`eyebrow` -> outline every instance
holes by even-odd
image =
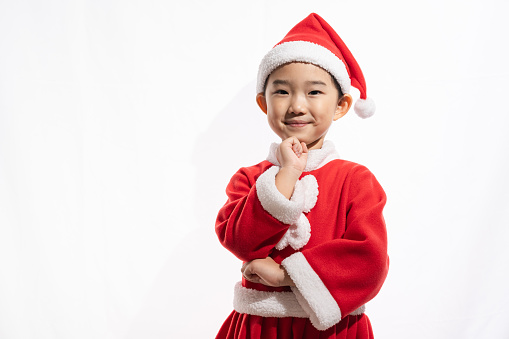
[[[275,85],[289,85],[289,82],[290,81],[277,79],[273,81],[272,84]]]
[[[327,86],[327,84],[322,81],[306,81],[307,84],[316,85],[320,85]]]
[[[272,82],[273,85],[290,85],[290,82],[286,80],[278,79],[277,79]],[[327,86],[327,84],[322,81],[318,80],[314,80],[316,81],[306,81],[306,84],[317,85]]]

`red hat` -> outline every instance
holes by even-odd
[[[373,115],[375,111],[374,101],[366,96],[366,83],[361,69],[349,49],[330,25],[317,14],[312,13],[290,30],[283,40],[273,47],[263,58],[259,67],[257,82],[257,93],[263,92],[266,80],[271,73],[278,67],[291,62],[304,62],[313,64],[322,68],[331,74],[338,82],[343,93],[350,93],[350,86],[356,87],[360,92],[360,99],[355,103],[354,110],[361,118],[367,118]]]

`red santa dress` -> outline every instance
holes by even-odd
[[[250,282],[244,279],[235,286],[234,301],[234,310],[223,324],[216,338],[249,338],[253,339],[290,338],[357,338],[361,339],[374,338],[368,317],[364,313],[364,305],[378,293],[388,273],[387,236],[382,211],[386,201],[385,193],[372,173],[364,166],[340,159],[332,143],[326,140],[320,150],[310,150],[306,167],[295,187],[291,200],[286,199],[275,187],[275,177],[279,170],[279,164],[274,154],[279,145],[273,144],[267,160],[250,167],[242,168],[233,176],[226,189],[228,200],[219,212],[216,223],[216,232],[222,245],[244,262],[269,256],[285,267],[296,286],[274,288]]]

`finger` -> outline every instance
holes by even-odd
[[[243,265],[243,267],[241,269],[242,274],[245,279],[248,280],[249,280],[249,276],[251,275],[249,271],[248,265]]]
[[[295,154],[296,154],[299,158],[302,153],[303,149],[301,143],[297,143],[293,145],[292,148]]]
[[[297,137],[293,136],[292,136],[287,139],[284,141],[288,141],[289,145],[293,146],[292,147],[296,145],[300,145],[300,142]]]
[[[245,262],[243,263],[241,268],[241,272],[244,273],[245,270],[248,264],[249,266],[250,262],[249,260],[249,262]]]
[[[284,146],[289,147],[293,146],[297,141],[297,143],[299,142],[295,137],[291,136],[281,142],[281,146],[286,147]]]
[[[300,143],[296,143],[291,147],[295,150],[293,151],[302,152],[302,148],[303,150],[301,143],[299,142]]]
[[[291,136],[287,139],[293,146],[293,144],[298,143],[299,143],[299,141],[295,136]]]
[[[302,149],[302,153],[308,153],[308,149],[306,144],[303,142],[301,142]]]
[[[294,145],[292,148],[293,151],[296,156],[299,157],[301,153],[298,147],[296,146],[298,145]]]
[[[243,276],[245,279],[251,282],[258,283],[260,283],[261,280],[259,276],[255,274],[248,274],[244,273]]]

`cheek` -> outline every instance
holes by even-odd
[[[280,101],[275,100],[273,101],[268,102],[267,113],[268,118],[271,123],[281,122],[284,118],[286,113],[286,110],[284,105],[285,104]]]
[[[311,109],[316,113],[315,117],[317,120],[324,121],[332,121],[334,116],[336,107],[334,103],[326,102],[322,102],[318,103],[315,103]]]
[[[271,114],[270,111],[267,115],[267,119],[268,123],[272,130],[276,131],[276,130],[280,128],[280,125],[281,123],[279,118],[273,114]]]
[[[282,138],[285,138],[284,130],[284,126],[280,118],[272,112],[268,110],[267,119],[268,125],[275,134]]]
[[[333,121],[337,108],[337,102],[334,100],[332,100],[323,105],[325,106],[322,107],[324,108],[324,112],[328,112],[323,116],[328,120]]]
[[[276,115],[282,115],[280,114],[284,111],[285,105],[285,104],[284,100],[273,100],[275,99],[268,101],[268,109],[269,109]]]

